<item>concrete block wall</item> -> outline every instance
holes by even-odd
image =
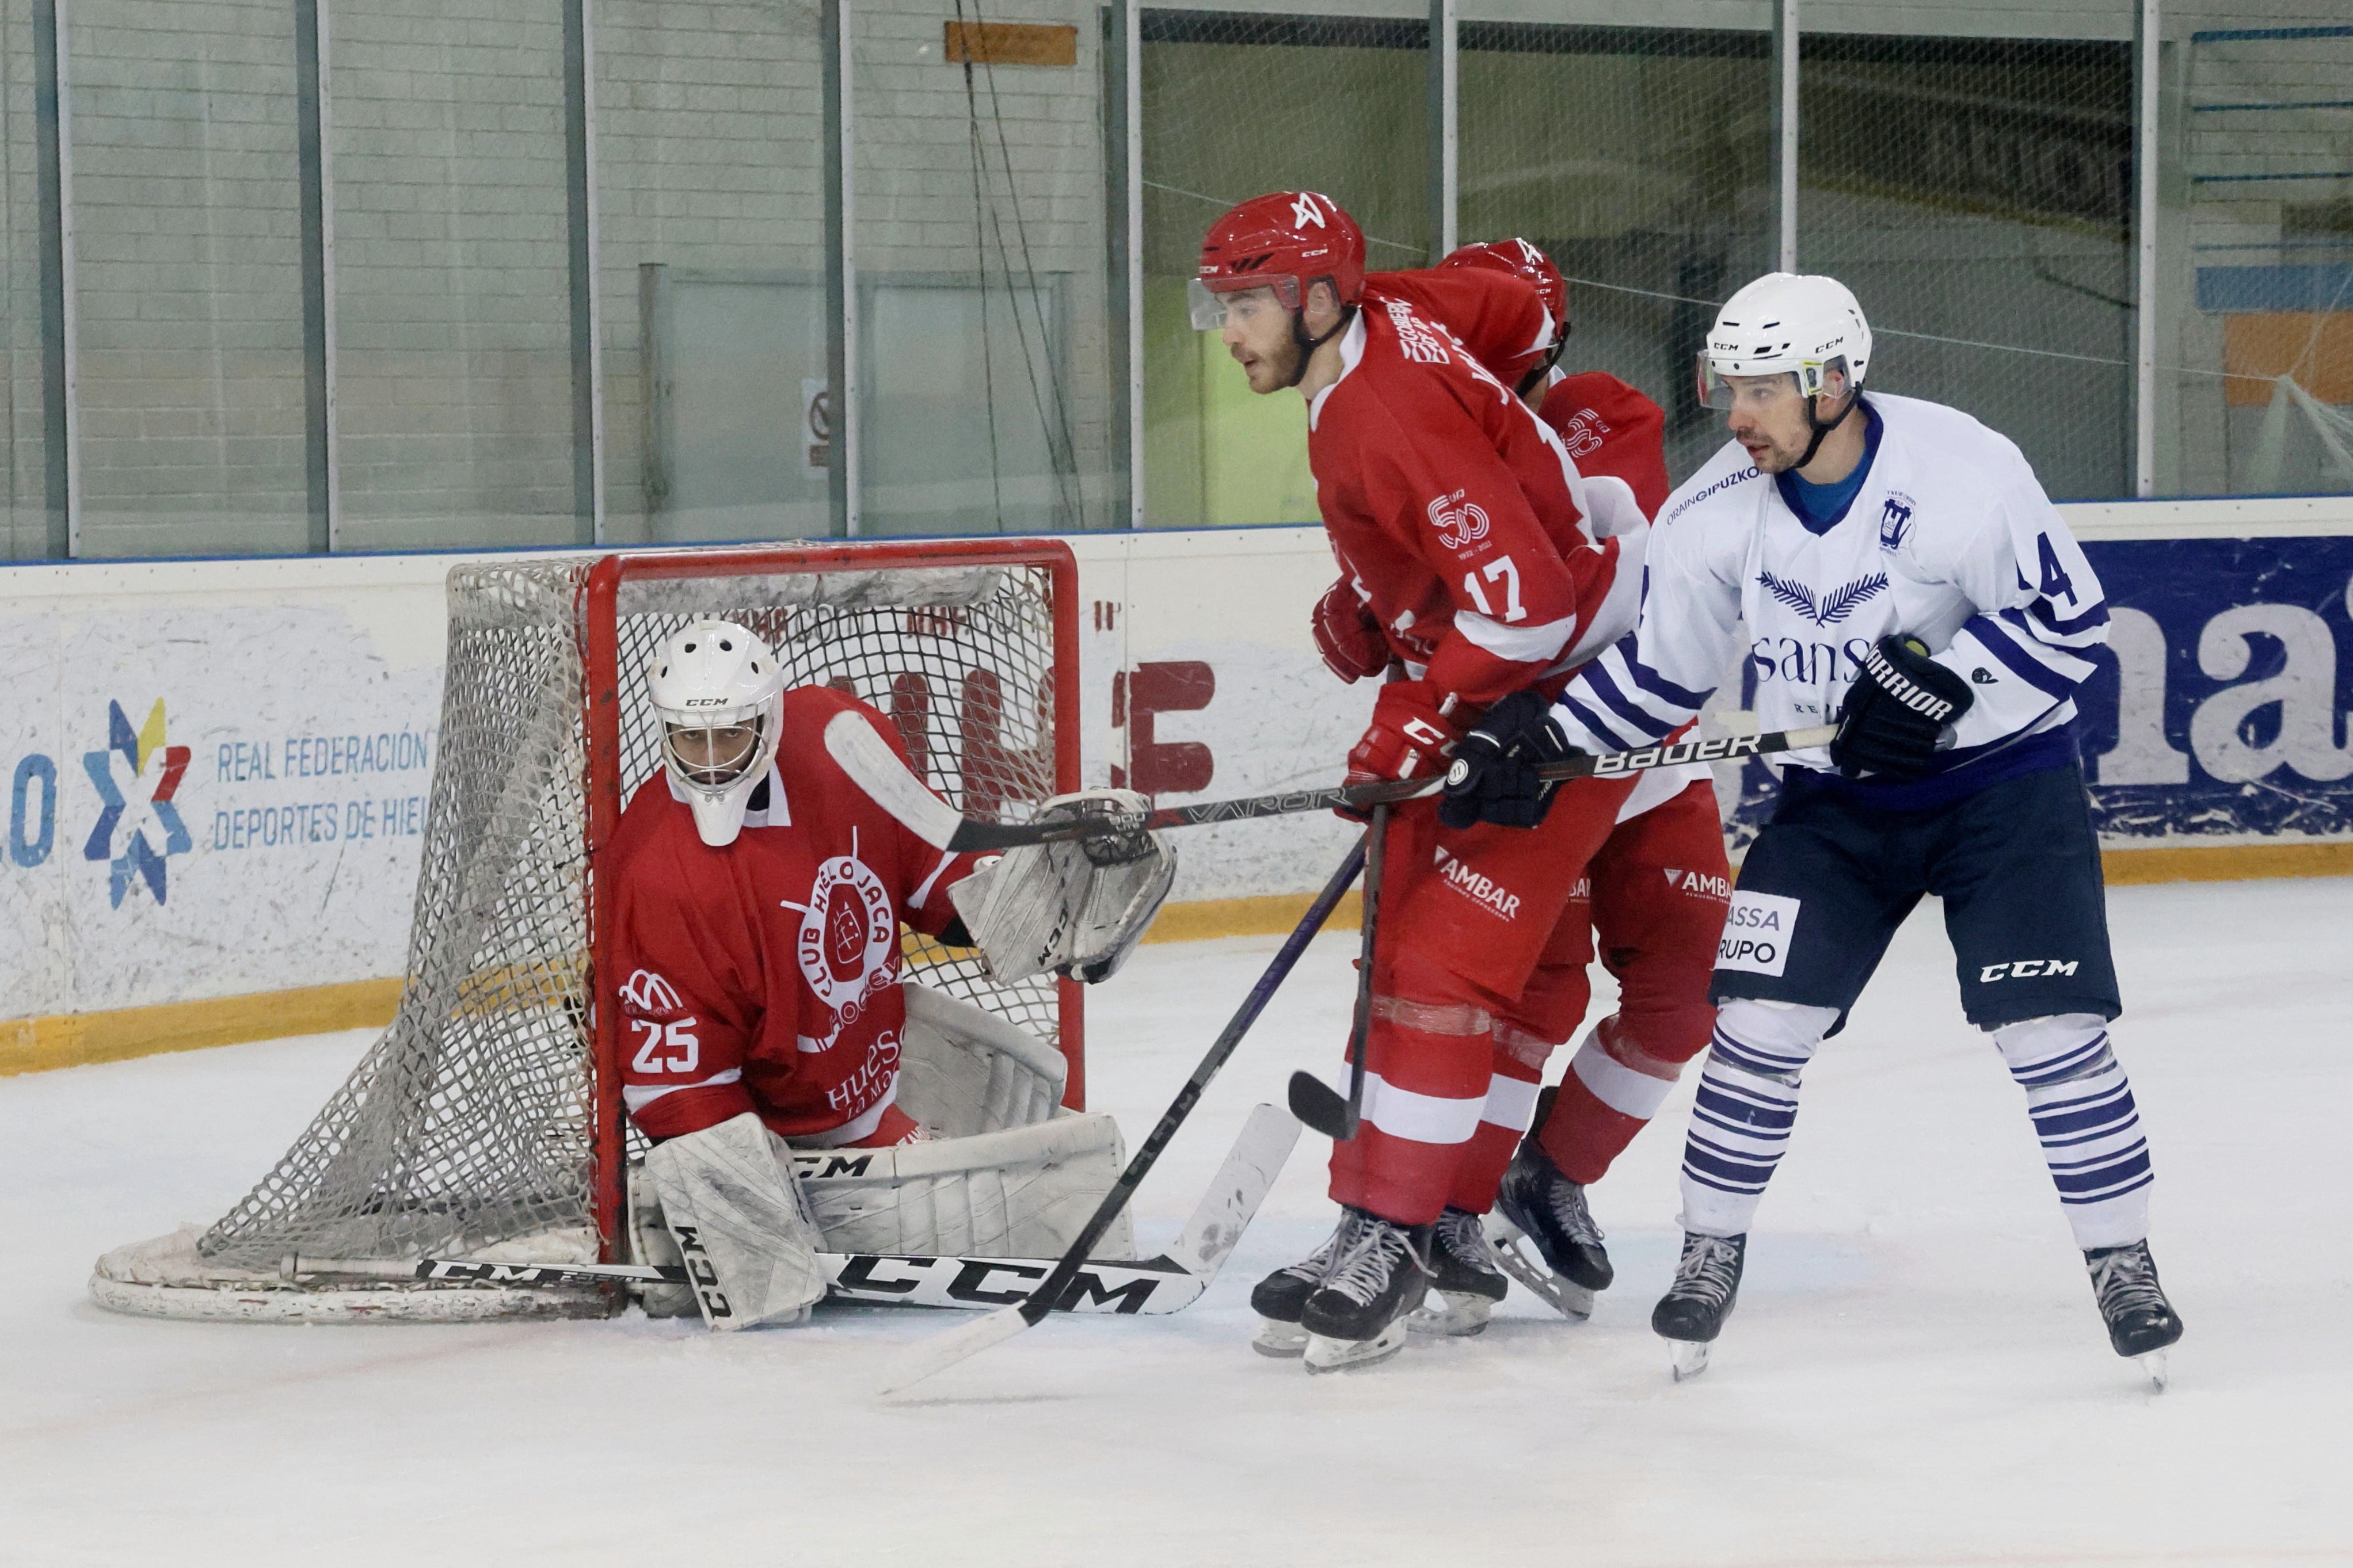
[[[0,12],[0,560],[45,554],[48,532],[40,308],[38,139],[35,111],[37,67],[31,6],[12,5]]]
[[[825,265],[819,17],[814,3],[728,0],[682,6],[661,0],[605,0],[596,8],[601,318],[606,419],[608,536],[624,542],[647,539],[639,268],[648,263],[717,271],[796,274],[821,279]]]
[[[193,527],[216,548],[267,552],[301,551],[308,536],[292,6],[246,0],[84,0],[70,10],[84,550],[90,556],[167,553]]]
[[[366,0],[334,5],[332,40],[340,447],[344,542],[354,548],[574,542],[578,533],[574,500],[569,267],[562,15],[557,0]]]

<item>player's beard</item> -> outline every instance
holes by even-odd
[[[1295,341],[1286,338],[1273,349],[1243,363],[1252,392],[1260,395],[1271,394],[1299,384],[1299,361],[1304,351]]]
[[[1741,442],[1758,471],[1767,476],[1778,475],[1793,468],[1804,452],[1806,442],[1802,438],[1795,445],[1784,446],[1778,439],[1764,437],[1770,443],[1762,450],[1746,440]]]

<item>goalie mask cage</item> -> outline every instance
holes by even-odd
[[[612,1310],[613,1292],[284,1278],[284,1258],[470,1258],[509,1262],[613,1260],[623,1254],[628,1142],[618,1085],[623,1039],[608,953],[614,890],[602,856],[631,791],[659,770],[659,735],[642,673],[662,639],[698,616],[746,624],[773,646],[793,686],[822,684],[854,693],[886,714],[927,782],[968,816],[1019,821],[1044,797],[1079,788],[1076,566],[1060,542],[1010,541],[782,546],[479,563],[452,569],[442,726],[396,1018],[275,1169],[218,1222],[106,1254],[91,1281],[101,1305],[164,1316],[297,1321],[583,1315]],[[977,957],[910,936],[905,968],[924,984],[975,1003],[1060,1048],[1070,1060],[1069,1102],[1083,1100],[1082,1005],[1077,984],[1049,976],[1002,985],[986,979]]]

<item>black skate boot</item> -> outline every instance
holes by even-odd
[[[1467,1336],[1480,1333],[1487,1325],[1493,1308],[1508,1295],[1509,1283],[1483,1234],[1482,1217],[1450,1205],[1436,1224],[1431,1241],[1432,1288],[1435,1297],[1408,1319],[1409,1331],[1447,1336]]]
[[[2137,1360],[2158,1390],[2165,1388],[2168,1375],[2166,1350],[2180,1338],[2184,1326],[2163,1292],[2147,1240],[2125,1246],[2087,1250],[2084,1254],[2099,1308],[2116,1354]]]
[[[1534,1129],[1523,1140],[1498,1189],[1496,1212],[1488,1232],[1504,1269],[1567,1316],[1582,1320],[1590,1316],[1595,1293],[1610,1286],[1615,1273],[1603,1245],[1604,1234],[1590,1215],[1583,1186],[1567,1179],[1539,1147]],[[1541,1271],[1516,1244],[1524,1237],[1533,1243],[1550,1272]],[[1536,1127],[1541,1128],[1548,1102],[1540,1109]]]
[[[1429,1258],[1433,1226],[1406,1226],[1352,1207],[1345,1208],[1333,1260],[1323,1281],[1304,1303],[1299,1321],[1310,1335],[1304,1356],[1308,1372],[1320,1373],[1387,1360],[1406,1343],[1408,1317],[1423,1300],[1434,1272]]]
[[[1324,1281],[1341,1235],[1347,1224],[1345,1212],[1340,1228],[1306,1258],[1271,1272],[1254,1287],[1250,1302],[1261,1321],[1250,1347],[1262,1355],[1279,1358],[1295,1357],[1305,1353],[1309,1335],[1299,1321],[1307,1300]]]
[[[1745,1262],[1746,1235],[1721,1239],[1687,1232],[1675,1276],[1669,1290],[1653,1310],[1653,1331],[1672,1342],[1675,1381],[1696,1376],[1707,1367],[1709,1344],[1715,1339],[1735,1303]]]

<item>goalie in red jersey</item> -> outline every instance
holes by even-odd
[[[965,1225],[955,1240],[1014,1256],[1054,1256],[1067,1243],[1050,1216],[1082,1189],[1100,1198],[1122,1163],[1110,1118],[1051,1118],[1065,1070],[1057,1052],[966,1004],[901,981],[902,925],[955,946],[978,946],[1001,981],[1056,970],[1093,980],[1111,973],[1140,938],[1173,878],[1174,859],[1159,843],[1122,866],[1022,848],[985,863],[944,849],[959,817],[913,773],[892,727],[858,698],[826,687],[788,688],[772,650],[742,625],[704,619],[669,638],[646,673],[662,734],[662,770],[637,790],[607,851],[616,861],[610,1002],[621,1009],[623,1100],[638,1131],[656,1142],[633,1203],[640,1247],[665,1262],[663,1237],[691,1237],[717,1279],[696,1299],[713,1328],[798,1319],[825,1289],[815,1256],[836,1227],[794,1178],[789,1150],[895,1146],[915,1139],[930,1121],[965,1133],[954,1152],[897,1156],[892,1168],[923,1189],[900,1212],[888,1194],[862,1186],[846,1217],[862,1243],[830,1250],[934,1251],[919,1224],[948,1225],[956,1173],[987,1170],[991,1191],[1024,1191],[1020,1204],[997,1203],[992,1229]],[[989,1061],[989,1107],[903,1104],[902,1068],[921,1049]],[[952,1067],[929,1075],[933,1084],[970,1079]],[[1020,919],[1047,903],[1070,918]]]
[[[1309,455],[1324,525],[1346,581],[1404,676],[1382,687],[1371,724],[1347,759],[1351,782],[1428,773],[1490,703],[1580,665],[1630,629],[1640,592],[1639,548],[1648,520],[1624,479],[1581,473],[1558,439],[1438,318],[1404,294],[1366,289],[1362,233],[1338,206],[1315,193],[1280,193],[1243,204],[1210,227],[1192,289],[1197,327],[1217,330],[1259,394],[1295,387],[1309,400]],[[1533,835],[1442,825],[1434,802],[1399,807],[1390,824],[1375,955],[1362,1127],[1334,1151],[1331,1192],[1344,1211],[1335,1236],[1306,1260],[1268,1277],[1254,1294],[1262,1349],[1326,1369],[1393,1354],[1432,1283],[1466,1309],[1504,1293],[1479,1227],[1537,1097],[1534,1071],[1497,1068],[1549,1051],[1582,1019],[1591,916],[1580,895],[1589,862],[1609,837],[1632,781],[1588,779],[1565,786]],[[1451,300],[1447,312],[1538,353],[1549,348],[1552,324],[1528,284],[1495,271],[1421,274]]]

